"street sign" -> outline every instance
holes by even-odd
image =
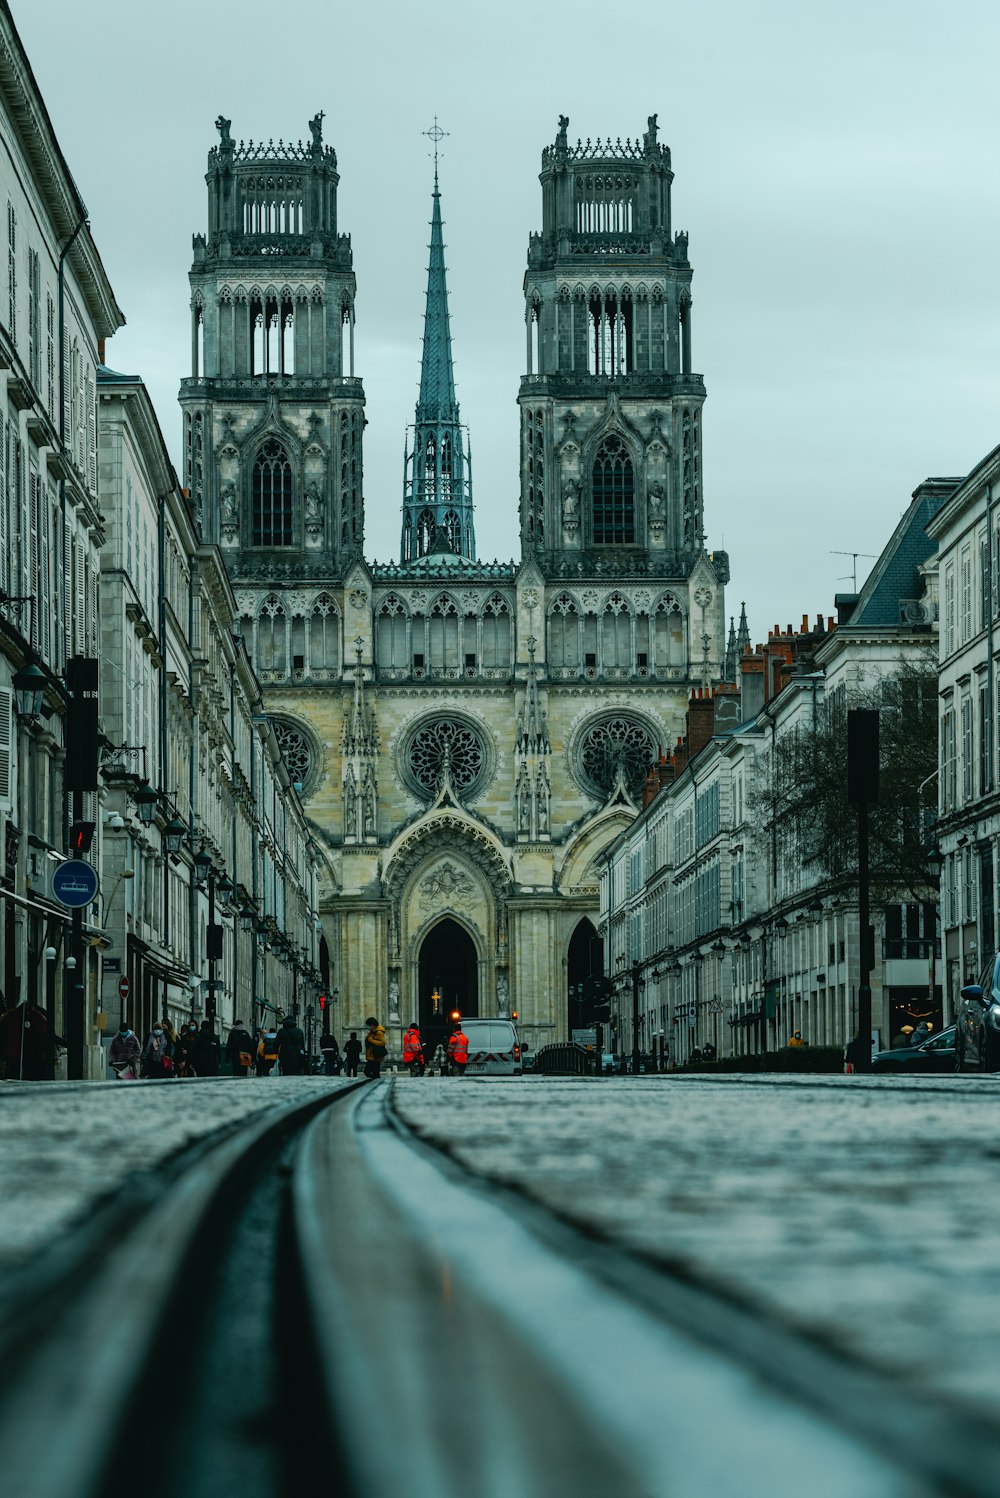
[[[118,990],[119,998],[124,1001],[129,997],[130,989],[130,982],[127,976],[122,976],[119,981],[118,986]]]
[[[103,973],[112,975],[121,973],[121,957],[116,957],[104,956],[102,963],[102,969]]]
[[[53,897],[65,906],[72,908],[81,908],[93,903],[99,890],[99,879],[96,871],[91,864],[80,858],[62,861],[54,870],[51,877],[51,888]]]
[[[588,1029],[576,1029],[571,1031],[571,1038],[573,1042],[579,1045],[590,1048],[596,1047],[597,1041],[597,1031],[593,1028]]]

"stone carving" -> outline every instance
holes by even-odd
[[[234,149],[234,145],[231,135],[231,120],[227,119],[221,115],[215,120],[215,125],[220,134],[220,148],[223,150],[229,150]]]
[[[578,480],[571,480],[564,486],[562,494],[562,518],[564,529],[571,534],[575,534],[579,527],[579,503],[580,485]]]
[[[523,591],[521,596],[525,607],[531,610],[535,609],[538,605],[539,601],[539,594],[537,589],[533,588],[528,588]]]
[[[441,864],[423,879],[420,885],[420,905],[426,909],[442,905],[466,907],[476,899],[476,887],[468,875],[449,861]]]
[[[663,524],[664,508],[665,503],[663,485],[657,480],[650,484],[648,504],[650,524]]]
[[[560,114],[558,118],[558,131],[556,141],[556,150],[563,152],[568,149],[568,142],[567,135],[569,120],[567,116]]]
[[[500,1017],[507,1017],[509,1010],[509,980],[506,972],[500,971],[497,976],[497,999],[498,1013]]]
[[[220,496],[221,518],[221,529],[224,537],[235,537],[239,525],[238,514],[238,504],[235,486],[231,483],[223,486]]]
[[[349,601],[352,608],[359,611],[364,610],[367,605],[367,595],[363,589],[359,588],[351,589],[349,596]]]
[[[694,596],[694,600],[701,609],[705,609],[712,601],[713,596],[712,591],[708,588],[703,586],[696,589]]]
[[[388,989],[388,1005],[390,1021],[398,1021],[399,1017],[399,1007],[400,993],[398,977],[394,974],[390,977]]]
[[[644,152],[648,154],[653,152],[656,146],[658,130],[658,115],[655,113],[648,116],[647,129],[643,137],[643,144]]]
[[[320,110],[309,122],[309,126],[312,137],[312,146],[314,151],[318,150],[321,146],[322,142],[322,122],[324,118],[324,111]]]

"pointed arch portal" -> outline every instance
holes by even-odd
[[[452,1012],[457,1010],[463,1019],[477,1016],[479,1011],[477,952],[473,940],[462,926],[450,918],[445,918],[432,927],[421,943],[419,958],[419,1020],[428,1059],[439,1042],[446,1042],[450,1029]],[[435,992],[440,996],[435,1010]]]
[[[594,997],[585,989],[586,979],[602,974],[601,943],[594,925],[589,919],[583,917],[574,929],[569,945],[567,957],[567,1033],[571,1036],[573,1031],[592,1028],[594,1021]]]

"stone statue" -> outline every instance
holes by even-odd
[[[537,818],[538,832],[545,835],[548,831],[548,797],[543,787],[537,794]]]
[[[556,149],[564,151],[567,149],[567,132],[569,123],[569,119],[566,115],[559,114],[559,128],[556,140]]]
[[[220,114],[215,123],[215,125],[220,134],[220,148],[226,150],[233,148],[233,143],[230,132],[231,126],[231,120],[227,119]]]
[[[237,520],[237,505],[235,487],[231,484],[226,484],[222,489],[220,497],[223,525],[227,527],[236,525]]]
[[[502,1017],[507,1017],[509,1010],[509,980],[506,972],[500,971],[497,976],[497,998],[498,1014]]]
[[[356,836],[357,824],[357,817],[355,796],[352,790],[348,790],[345,801],[345,836]]]
[[[579,481],[571,480],[563,487],[562,502],[562,508],[563,520],[565,524],[575,523],[577,519],[580,487]]]
[[[364,836],[375,835],[375,800],[373,790],[369,787],[364,799]]]
[[[654,481],[649,487],[649,515],[652,522],[662,521],[664,512],[664,493],[662,484],[658,481]]]
[[[316,481],[311,481],[306,488],[304,497],[305,503],[305,514],[307,521],[317,521],[321,519],[323,506],[322,498],[319,487]]]
[[[309,122],[309,126],[312,136],[312,144],[314,149],[318,149],[322,143],[322,123],[324,116],[324,111],[319,111]]]
[[[398,980],[395,974],[390,977],[388,989],[388,1005],[390,1018],[394,1017],[398,1018],[399,1008],[400,992]]]
[[[530,833],[530,805],[528,792],[526,787],[522,787],[519,797],[518,829],[520,833]]]

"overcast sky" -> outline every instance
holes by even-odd
[[[834,592],[850,588],[851,559],[835,551],[880,552],[916,484],[927,475],[963,474],[1000,441],[997,56],[1000,10],[993,1],[849,0],[823,7],[798,0],[630,0],[629,4],[430,3],[242,0],[11,0],[12,9],[128,324],[108,348],[109,363],[146,379],[180,472],[177,390],[190,356],[187,276],[193,232],[206,228],[205,163],[219,112],[231,118],[234,138],[308,138],[307,120],[319,108],[338,156],[340,228],[352,235],[358,287],[356,368],[366,382],[366,552],[383,560],[398,554],[403,440],[417,393],[432,168],[423,134],[436,114],[447,131],[441,173],[458,396],[471,432],[479,557],[517,556],[517,387],[524,365],[522,280],[529,232],[540,228],[539,156],[567,112],[571,137],[638,135],[654,110],[672,154],[674,227],[688,230],[694,275],[693,363],[708,383],[703,436],[708,549],[725,545],[732,559],[727,611],[746,599],[753,636],[833,607]]]

